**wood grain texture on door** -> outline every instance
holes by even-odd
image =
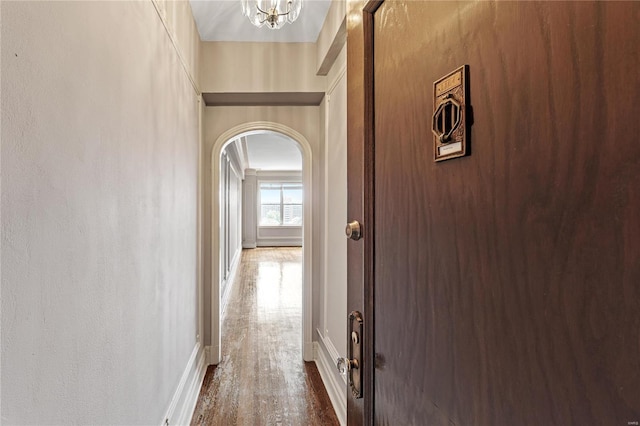
[[[623,425],[640,420],[640,130],[640,25],[640,2],[431,2],[386,0],[374,15],[375,159],[375,228],[367,227],[367,235],[375,240],[375,423],[395,425]],[[430,124],[433,111],[433,81],[468,63],[474,124],[471,129],[472,155],[435,164]],[[350,87],[349,96],[358,96],[360,88]]]

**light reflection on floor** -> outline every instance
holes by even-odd
[[[258,274],[256,282],[258,313],[262,315],[279,314],[285,313],[290,314],[296,313],[300,315],[302,293],[301,284],[302,268],[299,263],[287,262],[261,262],[258,266]]]
[[[194,415],[192,424],[200,426],[237,425],[337,425],[338,421],[314,362],[304,363],[302,357],[302,248],[244,249],[235,281],[232,286],[222,325],[222,360],[218,366],[209,367]]]

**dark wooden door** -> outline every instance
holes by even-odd
[[[465,3],[386,0],[372,15],[372,25],[349,25],[349,42],[362,36],[362,77],[350,76],[349,96],[366,95],[359,111],[365,122],[348,135],[363,135],[362,151],[348,154],[373,160],[372,187],[362,171],[365,219],[364,259],[371,252],[371,280],[349,281],[349,287],[371,292],[372,307],[363,302],[365,320],[376,326],[367,337],[374,347],[373,392],[367,395],[376,424],[405,425],[627,425],[640,420],[640,119],[640,2],[479,2]],[[430,126],[433,109],[433,81],[468,63],[473,117],[471,155],[435,164]],[[352,84],[368,80],[366,41],[373,37],[372,90]],[[367,140],[367,99],[373,100],[373,136]],[[366,420],[366,414],[356,418],[355,424]]]
[[[347,19],[351,35],[347,43],[347,67],[348,71],[347,106],[348,121],[347,136],[347,156],[348,199],[347,212],[349,220],[365,224],[364,211],[364,181],[365,164],[364,160],[365,138],[365,123],[372,129],[373,122],[365,115],[365,98],[368,94],[365,90],[365,41],[362,17],[365,0],[349,1]],[[364,239],[357,241],[349,240],[347,244],[347,256],[348,260],[347,277],[348,284],[347,299],[347,311],[367,312],[373,310],[365,308],[365,257],[364,253],[365,241],[369,240],[367,226],[363,228]],[[370,424],[372,411],[372,398],[355,398],[349,389],[347,389],[347,411],[348,423],[352,425]],[[361,370],[366,372],[364,379],[364,396],[372,394],[372,366],[370,360],[362,360]],[[368,354],[373,353],[372,339],[365,338],[363,344],[369,346]],[[351,326],[346,318],[348,330],[347,337],[351,337]],[[368,328],[372,325],[367,321],[364,325]],[[364,408],[366,400],[369,408]],[[369,66],[370,74],[373,70]]]

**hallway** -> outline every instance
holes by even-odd
[[[258,248],[243,251],[240,265],[223,320],[222,342],[223,358],[220,364],[208,368],[192,420],[192,425],[337,425],[338,421],[315,364],[303,362],[301,354],[301,310],[302,248]]]

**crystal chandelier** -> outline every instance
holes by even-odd
[[[302,0],[241,0],[244,14],[254,26],[261,27],[265,24],[272,29],[279,29],[286,23],[292,23],[298,18],[302,5]]]

